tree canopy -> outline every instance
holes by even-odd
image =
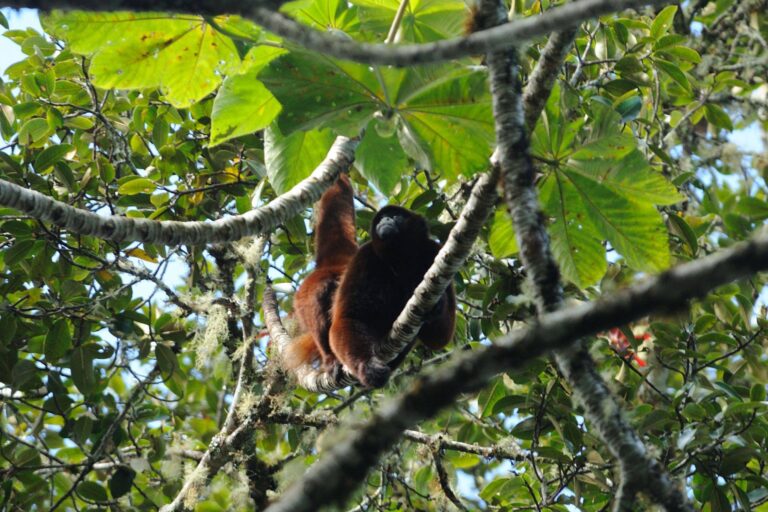
[[[686,2],[481,0],[469,9],[463,0],[301,0],[278,2],[11,0],[9,6],[39,8],[43,32],[15,25],[0,10],[0,24],[24,56],[3,71],[0,95],[0,510],[399,510],[768,510],[768,469],[766,273],[768,263],[768,2],[727,0]],[[280,365],[281,350],[292,340],[292,294],[313,267],[312,205],[341,172],[349,172],[355,189],[358,241],[365,242],[375,210],[386,204],[400,204],[424,216],[443,250],[390,332],[385,352],[391,359],[408,349],[423,320],[452,282],[458,299],[456,335],[445,351],[429,352],[417,344],[383,390],[364,389],[347,374],[332,375],[313,365],[286,373]]]

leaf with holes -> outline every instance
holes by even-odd
[[[240,60],[231,39],[216,31],[200,17],[184,15],[175,16],[155,13],[130,13],[54,12],[44,24],[55,34],[68,42],[74,52],[92,56],[90,72],[94,84],[103,88],[137,89],[161,87],[168,101],[178,107],[188,107],[216,89],[221,82],[221,76],[239,64]]]

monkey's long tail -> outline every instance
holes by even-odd
[[[284,350],[282,356],[284,369],[292,371],[304,365],[311,365],[320,359],[320,355],[313,338],[310,333],[304,333],[293,339]]]

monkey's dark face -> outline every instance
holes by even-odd
[[[384,216],[380,218],[378,223],[375,228],[376,236],[382,240],[387,240],[395,237],[404,230],[408,220],[406,216],[397,213],[390,216]]]
[[[428,232],[426,223],[422,217],[404,208],[396,206],[386,206],[380,210],[374,218],[372,225],[371,233],[374,238],[381,241],[388,242],[399,239],[419,239],[428,237]]]

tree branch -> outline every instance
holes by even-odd
[[[710,256],[679,266],[646,281],[596,301],[542,315],[536,324],[513,332],[501,339],[494,345],[458,355],[432,373],[418,378],[406,393],[383,405],[368,422],[350,432],[288,489],[280,501],[268,508],[270,512],[292,511],[296,512],[317,510],[327,504],[344,502],[385,450],[389,449],[409,427],[434,416],[439,410],[454,403],[459,395],[480,388],[498,373],[523,366],[533,358],[572,344],[581,337],[596,333],[614,326],[632,322],[652,313],[678,311],[690,299],[703,296],[716,287],[763,270],[768,270],[768,236],[761,236]]]
[[[268,204],[244,214],[208,222],[202,221],[157,221],[116,216],[102,216],[86,210],[81,210],[37,192],[0,179],[0,205],[14,208],[42,221],[50,222],[76,233],[114,241],[140,241],[146,243],[173,245],[187,244],[194,245],[235,241],[248,236],[254,236],[268,231],[297,213],[319,198],[322,194],[335,180],[341,170],[351,165],[358,140],[338,136],[324,160],[311,175],[288,192],[276,198]]]
[[[529,132],[533,130],[540,115],[543,110],[550,95],[558,74],[573,42],[578,28],[574,26],[569,29],[553,33],[550,37],[540,56],[534,69],[529,77],[528,82],[523,94],[523,100],[525,115],[525,125]]]
[[[316,52],[339,58],[363,63],[402,66],[437,62],[482,54],[517,45],[523,42],[556,30],[560,31],[577,25],[584,20],[615,12],[646,5],[658,5],[670,2],[662,0],[585,0],[552,8],[539,16],[520,19],[506,25],[474,33],[466,37],[422,44],[397,45],[359,43],[314,30],[262,6],[255,7],[249,2],[242,2],[201,0],[186,2],[175,0],[159,0],[155,2],[123,0],[109,0],[105,2],[94,0],[9,0],[5,6],[17,8],[27,7],[48,10],[59,8],[74,8],[92,10],[137,10],[166,11],[207,15],[228,14],[238,14],[251,19],[270,31]],[[266,6],[280,5],[280,0],[275,0]]]
[[[473,188],[469,199],[445,243],[438,253],[432,265],[427,272],[393,325],[388,338],[379,350],[379,356],[386,360],[390,360],[399,355],[406,346],[416,337],[425,317],[434,307],[468,257],[476,238],[494,206],[497,198],[496,186],[498,179],[498,169],[494,166],[489,172],[480,176]]]
[[[250,328],[244,328],[242,345],[235,353],[240,357],[238,375],[229,410],[220,430],[213,438],[208,448],[198,460],[198,464],[192,474],[187,476],[181,488],[171,503],[162,508],[163,512],[193,509],[188,499],[191,491],[212,479],[223,465],[230,460],[229,454],[246,441],[246,435],[231,437],[243,421],[242,412],[237,410],[241,401],[254,379],[252,346],[254,341]],[[253,281],[259,272],[255,264],[261,257],[265,242],[264,238],[256,238],[248,251],[240,256],[249,272],[249,280]],[[247,464],[253,466],[263,465],[255,453],[249,453]],[[236,358],[229,354],[234,365]],[[245,422],[252,428],[255,423]],[[260,493],[266,493],[266,489],[259,489]],[[262,397],[261,403],[270,398]],[[242,432],[252,432],[248,428]]]
[[[497,153],[501,170],[506,202],[511,214],[520,250],[520,256],[531,282],[539,315],[559,309],[564,305],[564,299],[559,270],[551,251],[549,238],[538,200],[535,182],[535,169],[530,155],[525,116],[523,110],[518,58],[516,48],[506,51],[489,53],[486,58],[489,68],[497,144]],[[671,510],[692,510],[681,493],[655,459],[650,456],[637,434],[622,416],[622,411],[599,373],[585,345],[578,342],[566,349],[555,351],[555,359],[561,372],[570,383],[576,400],[584,406],[586,418],[594,425],[613,456],[620,462],[622,482],[614,502],[614,510],[622,510],[638,490],[645,490],[653,500]],[[504,24],[506,20],[505,4],[498,0],[482,0],[480,6],[480,14],[487,24]],[[622,491],[632,492],[631,496],[623,497]]]
[[[53,512],[63,504],[76,490],[78,486],[94,468],[95,465],[112,445],[114,432],[122,423],[129,411],[133,408],[136,401],[142,396],[146,389],[160,373],[159,367],[156,365],[143,380],[138,382],[125,402],[123,410],[109,425],[93,450],[88,456],[84,466],[67,492],[62,495],[50,508],[48,512]]]

